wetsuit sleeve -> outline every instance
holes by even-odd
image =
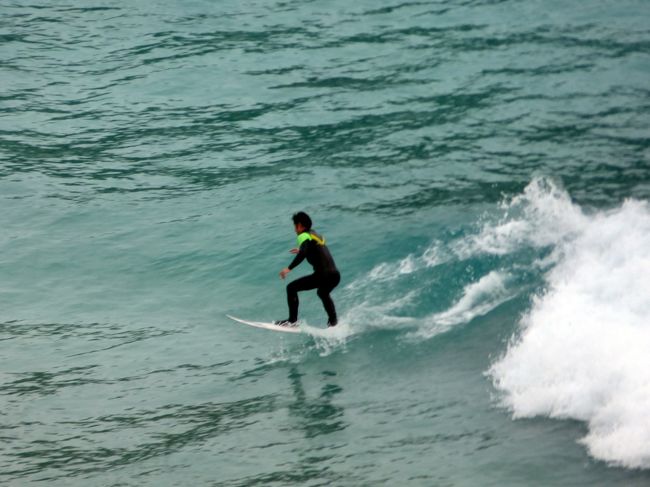
[[[290,263],[288,267],[291,271],[292,270],[300,264],[305,258],[307,254],[307,247],[310,241],[306,239],[302,244],[299,249],[298,253],[291,263]]]

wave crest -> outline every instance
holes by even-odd
[[[529,314],[522,321],[522,333],[489,371],[497,388],[503,392],[503,400],[517,418],[544,415],[556,418],[572,418],[588,422],[589,433],[581,440],[595,458],[630,468],[650,468],[650,422],[646,419],[650,406],[650,270],[650,211],[646,202],[628,201],[619,209],[590,216],[568,215],[574,223],[563,230],[561,225],[550,226],[549,231],[560,229],[564,236],[557,242],[562,256],[546,277],[548,291],[535,299]]]

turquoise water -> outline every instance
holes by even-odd
[[[650,484],[650,152],[650,3],[640,0],[572,2],[541,1],[355,2],[266,1],[106,2],[60,4],[1,3],[0,32],[0,301],[1,379],[0,481],[7,485],[203,485],[644,486]],[[333,294],[342,320],[337,328],[326,331],[324,313],[314,292],[300,295],[305,335],[278,334],[237,325],[224,314],[265,321],[286,317],[285,290],[277,273],[290,262],[294,237],[290,214],[305,209],[328,241],[343,277]],[[288,277],[309,272],[305,263]]]

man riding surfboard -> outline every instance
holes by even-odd
[[[289,311],[289,319],[276,321],[275,324],[287,326],[295,325],[298,319],[298,311],[299,305],[298,292],[308,290],[317,289],[317,294],[322,302],[328,317],[328,326],[334,326],[338,323],[335,305],[329,293],[340,283],[340,274],[329,250],[325,244],[325,239],[313,230],[311,218],[304,212],[298,212],[292,216],[295,232],[297,236],[297,247],[289,251],[296,255],[292,262],[280,272],[280,276],[283,280],[289,273],[305,259],[311,264],[314,270],[312,274],[297,279],[289,283],[286,288]]]

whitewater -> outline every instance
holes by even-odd
[[[474,232],[445,244],[435,241],[418,256],[411,254],[395,262],[379,264],[360,280],[347,286],[352,293],[370,285],[373,289],[420,273],[418,283],[436,279],[436,267],[449,262],[460,264],[474,258],[498,255],[506,263],[467,282],[445,310],[419,317],[400,313],[416,300],[427,301],[422,289],[415,288],[400,298],[381,303],[364,302],[345,316],[346,335],[373,327],[410,330],[403,339],[416,340],[430,339],[486,314],[518,294],[533,289],[528,286],[521,287],[526,274],[541,269],[544,281],[531,295],[530,308],[519,321],[519,330],[511,339],[506,351],[486,372],[499,392],[494,400],[511,411],[515,419],[543,416],[560,419],[576,419],[587,423],[590,432],[580,441],[594,458],[629,468],[650,468],[650,356],[647,352],[650,341],[650,207],[644,201],[628,200],[619,207],[606,210],[585,211],[572,201],[569,194],[552,178],[536,178],[520,194],[504,200],[499,209],[477,225]]]
[[[650,468],[650,356],[647,352],[650,345],[650,208],[646,202],[628,200],[619,208],[585,214],[562,194],[548,193],[543,196],[545,210],[552,207],[551,214],[540,215],[538,188],[528,188],[524,198],[531,202],[533,211],[526,216],[535,220],[513,220],[487,232],[479,238],[488,252],[508,251],[508,246],[493,245],[495,240],[523,242],[529,245],[553,245],[553,266],[545,275],[546,285],[544,291],[535,296],[530,310],[520,322],[521,330],[513,340],[504,356],[493,365],[489,372],[498,388],[503,392],[503,402],[517,418],[543,415],[560,419],[571,418],[587,422],[590,432],[581,440],[595,458],[630,468]]]

